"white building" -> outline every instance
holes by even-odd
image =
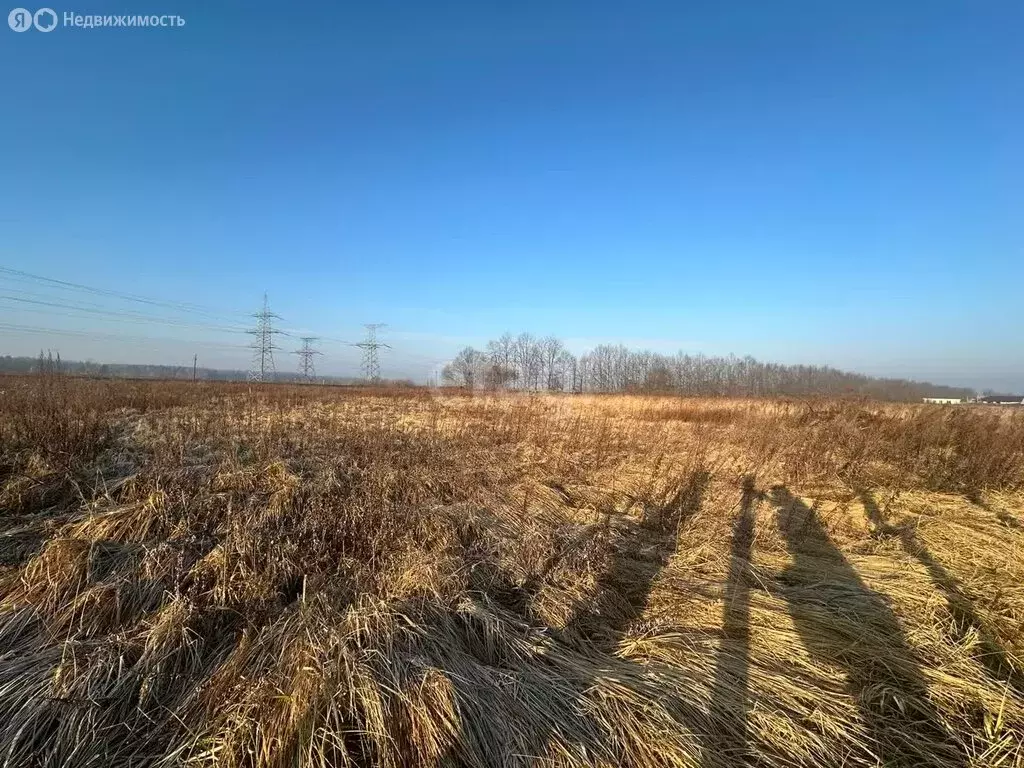
[[[927,403],[936,404],[959,404],[963,402],[963,400],[959,398],[929,398],[925,397],[927,398],[923,398],[923,402]]]

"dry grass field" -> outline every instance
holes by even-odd
[[[799,766],[1024,766],[1024,413],[1001,409],[622,396],[474,395],[423,391],[90,381],[48,376],[0,380],[0,764],[7,766]]]

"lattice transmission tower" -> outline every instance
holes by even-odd
[[[305,381],[312,382],[316,375],[314,363],[314,356],[323,354],[312,347],[313,343],[317,341],[319,337],[311,337],[301,337],[302,347],[294,352],[299,358],[299,372]]]
[[[378,350],[383,349],[391,349],[390,345],[378,342],[376,336],[377,329],[385,327],[384,323],[365,324],[367,331],[367,340],[353,345],[363,349],[363,357],[362,368],[367,379],[372,383],[379,383],[380,373]]]
[[[280,319],[280,316],[270,311],[267,296],[265,293],[262,310],[252,315],[257,319],[256,328],[246,331],[255,337],[253,343],[249,346],[254,350],[253,361],[248,376],[249,381],[262,382],[274,379],[275,369],[273,355],[273,351],[281,348],[274,344],[274,336],[282,332],[273,328],[273,321]]]

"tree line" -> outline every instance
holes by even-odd
[[[972,397],[973,390],[902,379],[881,378],[843,371],[828,366],[796,365],[762,362],[751,357],[719,356],[680,353],[669,355],[604,343],[581,355],[573,355],[557,337],[507,333],[487,343],[483,350],[465,346],[442,371],[442,377],[448,385],[477,389],[511,389],[577,392],[660,392],[702,396],[769,396],[852,395],[899,401],[913,401],[925,397]]]
[[[220,369],[180,365],[101,363],[90,360],[80,361],[61,359],[59,353],[55,356],[52,352],[40,352],[39,357],[0,355],[0,374],[20,374],[57,373],[70,376],[170,380],[191,380],[194,374],[198,381],[245,381],[249,378],[246,370]],[[365,378],[354,376],[317,375],[316,383],[339,385],[365,384]],[[295,372],[280,371],[266,376],[267,381],[281,383],[304,383],[303,377]],[[381,379],[379,385],[411,387],[416,385],[409,379]]]

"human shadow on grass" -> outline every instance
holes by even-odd
[[[855,699],[873,742],[869,748],[885,766],[938,765],[951,767],[968,765],[962,745],[948,732],[929,696],[926,681],[896,615],[883,597],[870,590],[830,537],[816,510],[806,505],[783,486],[774,487],[770,496],[778,509],[778,525],[793,559],[793,565],[780,576],[796,630],[810,653],[825,662],[844,668],[849,692]]]
[[[742,763],[747,746],[747,718],[749,710],[750,622],[750,585],[748,579],[755,533],[756,503],[764,495],[756,490],[754,477],[749,475],[743,478],[739,513],[733,525],[730,564],[724,594],[722,633],[711,696],[711,720],[724,724],[723,729],[708,740],[704,764],[710,767],[724,763],[733,765]]]
[[[1008,655],[978,614],[971,599],[963,590],[959,582],[934,556],[908,523],[893,526],[887,522],[885,514],[869,491],[861,489],[858,493],[868,518],[875,527],[877,535],[897,539],[905,552],[913,557],[926,569],[933,584],[943,595],[960,634],[964,635],[971,631],[976,633],[980,652],[976,656],[986,669],[990,677],[1001,683],[1008,683],[1020,691],[1024,691],[1024,681],[1010,661]]]
[[[460,734],[442,764],[485,765],[481,755],[489,753],[503,764],[546,764],[542,756],[557,736],[560,752],[569,751],[580,764],[622,759],[619,746],[608,742],[605,728],[598,720],[587,692],[602,680],[596,672],[602,668],[616,668],[616,685],[644,691],[643,695],[653,699],[659,693],[645,678],[645,667],[613,657],[627,630],[642,617],[655,583],[675,552],[680,529],[699,511],[709,478],[708,472],[694,471],[667,503],[645,512],[640,524],[614,530],[606,524],[583,531],[584,536],[607,534],[612,554],[591,595],[577,606],[563,628],[547,630],[558,643],[570,650],[568,655],[548,655],[542,663],[556,666],[540,676],[531,668],[519,670],[519,674],[534,681],[523,680],[524,696],[542,706],[553,706],[542,726],[517,723],[515,728],[529,730],[518,743],[527,754],[503,754],[502,746],[487,742],[483,728],[497,713],[481,711],[476,700],[481,691],[470,689],[466,680],[450,678],[458,694]],[[509,576],[493,563],[477,571],[488,586],[480,596],[533,622],[529,605],[561,562],[556,555],[524,587],[514,588]],[[481,657],[482,673],[488,674],[498,659]],[[587,664],[577,664],[572,660],[574,653],[588,656]],[[571,709],[568,720],[560,708]],[[607,656],[607,663],[591,661]]]
[[[580,605],[559,635],[567,643],[587,646],[604,653],[613,652],[624,631],[640,617],[646,608],[655,582],[676,551],[679,530],[700,508],[709,477],[706,472],[698,471],[693,473],[667,504],[646,512],[634,536],[614,538],[611,543],[613,554],[610,565],[599,578],[594,592],[589,599]]]
[[[984,500],[979,492],[974,491],[964,494],[968,500],[976,506],[990,513],[994,514],[999,521],[1007,527],[1018,531],[1024,530],[1024,526],[1018,518],[1005,510],[1000,508],[995,508]]]

